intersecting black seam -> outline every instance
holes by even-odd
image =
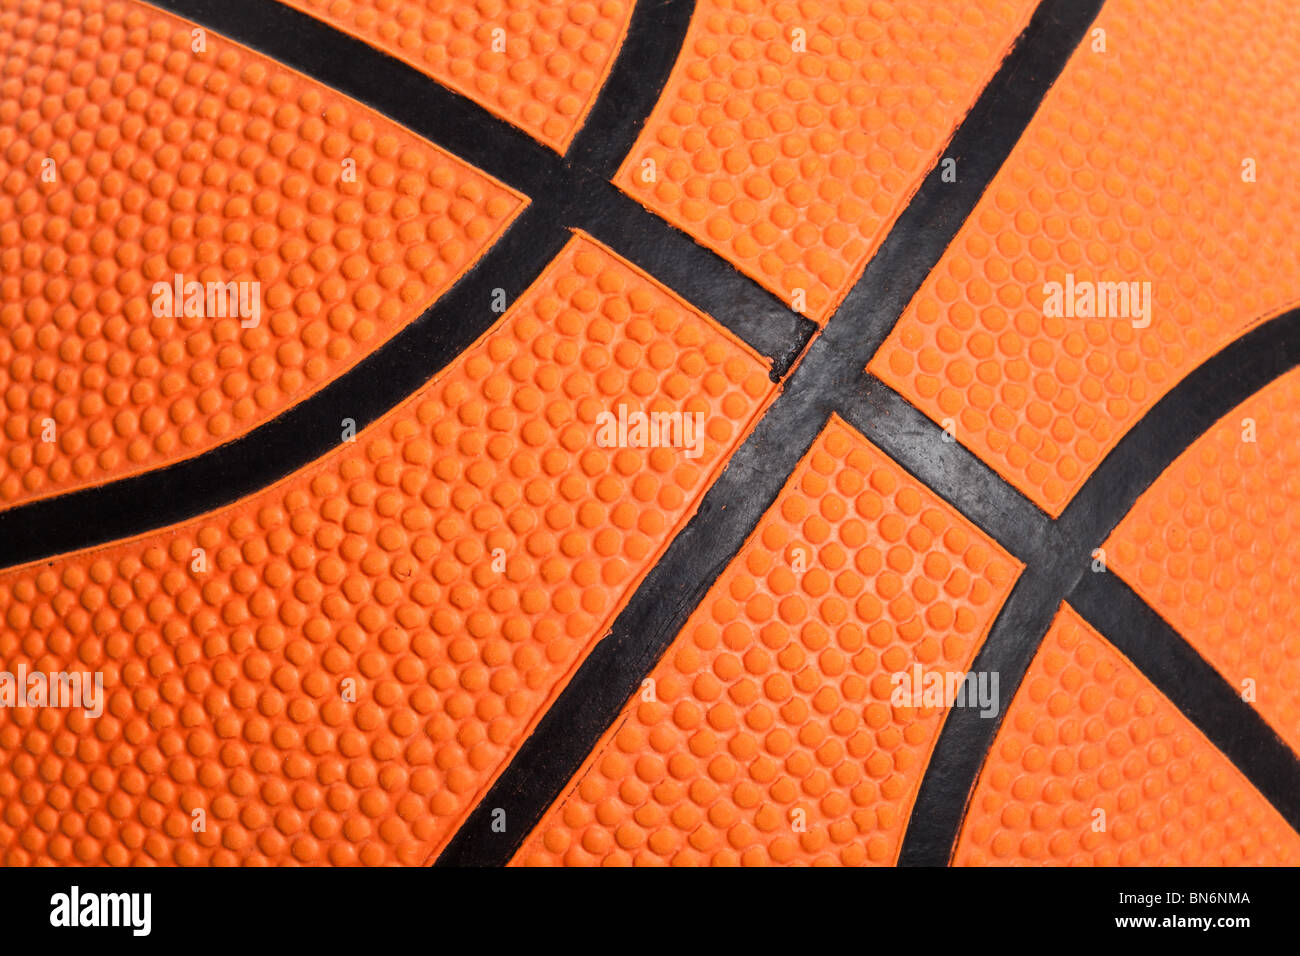
[[[899,858],[900,865],[944,865],[952,857],[972,790],[1009,704],[1061,604],[1090,572],[1092,556],[1140,497],[1182,452],[1219,420],[1266,385],[1300,364],[1300,312],[1299,308],[1264,322],[1204,362],[1161,398],[1115,445],[1056,521],[1044,524],[1036,558],[1019,577],[971,667],[975,671],[998,672],[1000,699],[997,717],[983,718],[973,709],[950,710],[933,750],[915,802]],[[1255,781],[1258,763],[1238,760],[1246,748],[1239,746],[1225,752],[1271,801],[1278,789],[1269,780]],[[1270,734],[1258,734],[1258,722],[1234,720],[1232,732],[1271,754]],[[1148,655],[1129,655],[1144,673],[1151,660]],[[1289,803],[1274,803],[1293,824]],[[1185,712],[1196,723],[1203,717],[1203,709]],[[1179,706],[1187,699],[1173,692],[1170,698]],[[1206,730],[1216,743],[1225,736]],[[1196,655],[1188,644],[1182,653]],[[1094,594],[1086,586],[1081,595]]]
[[[507,307],[533,282],[568,239],[565,206],[550,185],[560,174],[560,159],[485,111],[400,62],[285,6],[260,0],[159,0],[155,5],[227,34],[365,102],[420,134],[491,169],[498,178],[535,191],[535,198],[480,260],[420,316],[335,381],[245,435],[189,459],[126,478],[0,511],[0,568],[133,536],[208,512],[269,485],[340,445],[344,419],[351,419],[358,431],[404,400],[461,353],[500,317],[490,308],[496,289],[503,290]],[[706,254],[697,262],[696,287],[687,286],[714,317],[738,308],[753,316],[776,315],[770,332],[756,337],[771,344],[777,369],[786,369],[802,347],[799,334],[782,339],[783,332],[809,320],[765,306],[752,283],[737,279]],[[656,260],[655,249],[681,247],[677,233],[651,216],[628,215],[606,199],[604,211],[576,222],[598,238],[612,239],[634,263]],[[672,63],[689,19],[691,0],[671,0],[639,18],[635,13],[622,53],[644,54],[649,45],[653,61]],[[604,134],[629,144],[658,95],[653,83],[667,81],[664,75],[641,74],[649,86],[620,106],[618,116],[629,129],[621,132],[611,118],[602,121]],[[621,55],[611,74],[622,77],[628,72]],[[598,191],[587,182],[580,191],[594,195]],[[652,31],[649,42],[637,34]]]
[[[154,5],[212,29],[361,102],[536,201],[549,203],[553,225],[583,228],[635,264],[674,264],[677,277],[695,275],[675,291],[769,359],[774,382],[784,376],[815,331],[815,324],[715,254],[647,211],[607,181],[631,147],[665,84],[690,21],[694,0],[643,1],[635,4],[625,38],[607,80],[564,158],[476,103],[403,62],[296,9],[269,0],[150,0]]]
[[[746,341],[774,360],[774,378],[790,366],[807,340],[809,326],[751,282],[737,282],[734,268],[614,189],[606,180],[635,139],[641,123],[624,124],[622,141],[614,133],[622,107],[614,102],[646,88],[645,73],[633,65],[646,57],[666,77],[674,58],[662,56],[664,49],[647,41],[648,33],[630,27],[627,44],[637,55],[619,56],[607,87],[627,88],[615,97],[601,96],[563,165],[556,166],[553,156],[522,137],[513,129],[452,92],[437,86],[445,106],[453,103],[456,109],[444,109],[441,115],[456,117],[460,122],[428,124],[425,111],[411,112],[408,92],[386,82],[379,89],[360,90],[348,80],[358,74],[327,76],[328,70],[310,70],[310,74],[380,109],[398,121],[483,168],[498,179],[532,194],[552,197],[551,212],[570,225],[584,229],[712,315],[732,315],[739,291],[745,300],[742,315],[762,314],[762,322],[748,324]],[[1041,623],[1044,632],[1060,601],[1053,599],[1061,583],[1058,539],[1069,530],[1068,522],[1051,523],[1045,514],[964,449],[954,443],[945,450],[935,444],[934,424],[897,394],[867,374],[860,389],[850,392],[840,411],[856,427],[1029,566],[1012,597],[1022,596],[1018,606],[1010,599],[997,622]],[[872,312],[897,315],[933,263],[917,276],[905,275],[905,264],[925,260],[907,255],[915,237],[905,229],[894,229],[889,239],[901,239],[894,248],[888,240],[867,269],[878,273],[872,283],[866,274],[853,291],[863,300],[863,293],[887,291],[890,285],[907,290],[906,298],[873,295]],[[825,422],[829,409],[823,401],[787,402],[785,407],[799,411],[799,429],[793,430],[789,411],[783,416],[771,415],[761,424],[778,438],[798,434],[798,440],[786,446],[799,448],[796,463]],[[839,322],[828,326],[828,343],[846,345],[846,355],[865,352],[864,365],[893,325],[877,321],[864,323]],[[989,152],[962,154],[960,131],[944,155],[958,159],[966,169],[968,181],[986,182],[1001,163],[1002,155],[993,154],[994,164],[980,170],[980,160],[989,161]],[[937,746],[922,790],[957,792],[963,779],[941,755]],[[641,2],[633,16],[675,19],[683,31],[690,18],[690,4],[650,6]],[[908,211],[918,218],[926,211],[939,232],[956,231],[951,222],[943,222],[943,207],[926,208],[925,199],[947,200],[934,190],[918,194]],[[724,566],[726,560],[713,568],[669,616],[680,625]],[[910,826],[900,862],[924,862],[915,858],[925,830]],[[195,8],[210,7],[214,0],[166,0],[158,5],[190,9],[184,13],[194,18]],[[873,326],[878,334],[851,341],[836,332],[861,331],[862,325]],[[840,312],[858,310],[867,315],[867,303],[850,295]],[[647,673],[677,631],[674,626],[662,645],[644,667]],[[970,211],[958,203],[944,203],[947,211],[959,210],[956,228]],[[294,56],[282,46],[271,54],[294,66]],[[662,560],[640,590],[654,590],[652,580],[667,563]],[[332,34],[339,44],[367,46],[341,34]],[[629,660],[617,654],[606,661],[622,670]],[[1255,781],[1272,800],[1280,788]],[[618,628],[603,644],[626,650],[614,637]],[[1246,772],[1254,781],[1262,766],[1257,762]],[[416,81],[427,94],[431,84],[416,73]],[[238,28],[248,24],[245,10],[236,15]],[[900,283],[882,281],[885,273],[907,280]],[[962,808],[974,780],[972,775],[961,798]],[[913,824],[921,815],[922,799],[919,794]],[[980,105],[994,105],[996,97],[984,96]],[[763,474],[770,486],[775,472],[768,468]],[[593,204],[588,197],[602,194],[605,202]],[[979,105],[962,128],[973,125]],[[502,138],[512,141],[510,149],[500,149]],[[1037,641],[1026,656],[1022,651],[1026,668]],[[815,422],[819,426],[808,435],[807,424]],[[1252,742],[1260,729],[1257,725],[1248,736]],[[1087,10],[1085,28],[1096,12]],[[1243,708],[1259,724],[1263,723],[1251,710]],[[931,443],[929,452],[922,451],[922,441]],[[496,124],[492,137],[483,135],[491,126]],[[794,335],[786,334],[792,323],[797,330]],[[710,496],[724,484],[720,478]],[[1199,661],[1188,645],[1178,642]],[[1292,758],[1289,773],[1298,768]],[[1221,734],[1215,739],[1234,740]],[[227,11],[235,4],[222,4]],[[991,631],[987,649],[995,635]]]
[[[946,184],[936,163],[820,336],[814,339],[780,395],[731,459],[692,517],[629,600],[607,634],[595,647],[440,855],[436,865],[501,865],[510,859],[648,674],[722,570],[737,554],[837,406],[836,396],[852,396],[864,381],[864,369],[978,201],[1100,9],[1101,0],[1044,0],[941,155],[958,159],[959,181]],[[491,823],[496,810],[506,810],[506,831],[496,832]],[[950,487],[960,468],[947,477],[933,476],[941,487]],[[924,456],[904,456],[926,473]]]

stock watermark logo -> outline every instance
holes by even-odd
[[[135,936],[149,936],[151,929],[151,894],[147,892],[117,893],[82,893],[77,885],[73,885],[68,893],[57,893],[50,897],[51,908],[50,925],[57,928],[98,927],[129,927]]]
[[[176,318],[184,316],[205,318],[226,317],[239,317],[243,328],[255,328],[260,324],[261,304],[261,290],[259,281],[205,282],[187,281],[182,274],[176,274],[170,284],[161,280],[152,286],[152,308],[154,316]]]
[[[1112,282],[1077,281],[1072,273],[1067,273],[1064,283],[1049,281],[1043,285],[1043,313],[1045,317],[1090,318],[1118,318],[1131,320],[1134,328],[1142,329],[1150,325],[1152,304],[1151,282],[1126,281]]]
[[[932,708],[979,708],[981,717],[995,717],[998,713],[998,699],[999,677],[998,672],[937,671],[924,669],[918,662],[910,670],[894,672],[891,676],[891,705],[899,707]]]
[[[605,411],[596,416],[596,443],[601,448],[652,448],[667,447],[682,448],[687,459],[696,459],[702,454],[704,441],[704,412],[657,412],[629,411],[627,404],[618,404],[617,413]]]
[[[0,671],[0,708],[44,707],[57,708],[82,708],[88,717],[97,718],[104,712],[103,672],[29,672],[25,664],[20,664],[16,672]]]

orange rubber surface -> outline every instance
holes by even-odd
[[[1105,545],[1110,570],[1119,574],[1238,690],[1252,695],[1251,703],[1296,753],[1300,751],[1300,606],[1295,583],[1300,572],[1300,371],[1291,371],[1239,406],[1183,453],[1138,502]]]
[[[889,864],[895,860],[914,795],[945,714],[938,706],[893,706],[891,675],[913,668],[965,672],[1012,584],[1020,565],[858,434],[834,417],[742,550],[714,585],[651,675],[652,687],[639,692],[520,850],[513,864]]]
[[[1092,35],[1078,48],[1001,170],[869,368],[937,421],[953,420],[956,437],[1051,514],[1058,514],[1118,438],[1183,375],[1255,323],[1300,302],[1300,254],[1291,225],[1300,217],[1300,199],[1287,173],[1300,149],[1300,127],[1290,119],[1300,110],[1300,38],[1291,27],[1296,8],[1285,0],[1244,5],[1226,0],[1107,0],[1095,25],[1105,31],[1106,52],[1094,52]],[[1067,273],[1080,282],[1151,282],[1151,325],[1141,330],[1124,318],[1045,317],[1045,283],[1066,283]],[[1246,159],[1254,160],[1255,182],[1244,182]]]
[[[0,458],[0,504],[11,505],[149,470],[229,441],[285,410],[350,367],[420,313],[474,263],[522,207],[522,198],[379,115],[209,31],[203,52],[193,51],[192,25],[132,0],[23,1],[0,9],[0,35],[7,38],[0,75],[0,392],[4,405],[4,454]],[[172,286],[178,273],[188,282],[258,282],[247,300],[260,302],[257,327],[243,327],[240,316],[214,317],[169,310],[154,294],[156,282]],[[355,160],[355,182],[345,182],[343,162]],[[53,160],[54,182],[44,181],[45,159]]]
[[[469,98],[559,152],[564,151],[590,110],[618,51],[633,8],[632,0],[486,0],[456,3],[445,0],[283,0],[287,3],[336,27],[405,62]]]
[[[957,865],[1295,865],[1300,862],[1300,837],[1217,749],[1115,649],[1102,639],[1067,605],[1063,605],[1009,708],[969,806],[954,858]]]
[[[103,715],[91,722],[81,709],[0,709],[0,841],[6,863],[400,863],[419,866],[443,844],[668,540],[773,389],[763,363],[702,317],[587,238],[577,236],[497,326],[428,386],[341,448],[258,495],[169,530],[0,573],[0,657],[9,669],[103,671],[108,701]],[[688,461],[677,448],[597,448],[591,439],[597,414],[621,402],[639,409],[699,410],[709,422],[702,456]],[[191,832],[195,809],[206,811],[206,830]]]
[[[755,0],[699,0],[681,55],[660,100],[615,181],[620,188],[734,264],[794,307],[796,290],[804,290],[803,315],[823,324],[855,279],[1030,16],[1032,0],[916,0],[903,4],[867,3],[862,0],[816,0],[796,5]],[[647,183],[647,161],[654,162],[654,180]],[[807,52],[793,51],[800,40]]]

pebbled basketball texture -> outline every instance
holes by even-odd
[[[1300,254],[1289,168],[1300,126],[1300,29],[1286,0],[809,0],[0,0],[0,861],[31,865],[1279,865],[1300,861]]]

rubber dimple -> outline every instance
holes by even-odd
[[[661,98],[615,181],[624,191],[736,265],[810,319],[823,324],[865,264],[1032,12],[1029,0],[976,0],[955,6],[942,0],[923,0],[902,5],[826,0],[797,4],[767,4],[752,0],[700,0],[678,61]]]
[[[427,863],[468,812],[660,552],[773,390],[761,362],[713,324],[585,236],[576,237],[494,329],[416,395],[324,459],[265,491],[195,521],[114,545],[0,574],[0,658],[9,670],[102,672],[107,701],[101,716],[66,707],[0,709],[0,841],[6,864]],[[596,419],[622,403],[635,410],[699,412],[706,423],[697,458],[688,447],[602,446]]]
[[[928,671],[965,672],[1020,567],[1010,557],[838,418],[833,418],[741,551],[714,585],[619,720],[607,733],[515,857],[512,864],[890,864],[896,856],[910,805],[945,712],[928,701],[895,705],[893,676],[920,664]]]
[[[4,404],[4,452],[0,459],[0,504],[11,505],[136,474],[194,455],[244,434],[326,385],[400,330],[468,270],[523,207],[523,198],[379,115],[247,49],[141,3],[80,1],[30,4],[0,12],[0,32],[7,40],[0,76],[0,399]]]
[[[1242,6],[1220,0],[1110,0],[973,212],[870,365],[870,370],[899,391],[1052,515],[1058,515],[1118,439],[1183,376],[1256,323],[1300,302],[1300,256],[1290,226],[1300,214],[1300,199],[1282,174],[1300,149],[1300,127],[1281,118],[1300,111],[1300,78],[1291,67],[1300,55],[1292,5],[1282,0]],[[1099,283],[1135,283],[1142,304],[1125,306],[1119,290]],[[1104,297],[1107,317],[1084,317]],[[1061,306],[1049,305],[1049,283],[1057,283]],[[1065,312],[1066,297],[1081,307]]]
[[[1063,605],[1011,704],[982,771],[953,857],[956,865],[1293,865],[1300,860],[1300,837],[1238,771],[1131,663],[1093,631],[1068,605]]]
[[[284,0],[289,4],[394,56],[473,100],[557,151],[563,152],[590,110],[614,60],[630,19],[633,0],[481,0],[475,3],[451,4],[436,0],[312,0]]]
[[[1300,604],[1295,585],[1300,562],[1300,371],[1291,371],[1236,408],[1186,450],[1139,500],[1105,545],[1108,563],[1267,719],[1294,751],[1300,754]]]

